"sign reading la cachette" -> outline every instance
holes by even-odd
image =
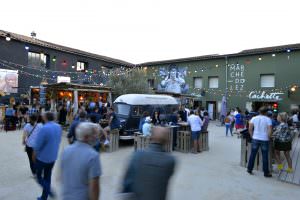
[[[274,92],[258,91],[251,91],[248,96],[250,98],[248,99],[263,100],[272,100],[279,101],[283,99],[279,96],[284,94],[285,93]]]

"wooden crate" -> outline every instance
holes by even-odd
[[[189,131],[177,131],[177,145],[176,149],[181,152],[185,153],[189,153],[191,150],[191,132]]]
[[[246,139],[242,138],[241,141],[241,156],[240,165],[247,168],[249,160],[251,152],[251,143],[249,143]],[[254,164],[254,170],[263,171],[263,165],[261,149],[260,148],[256,156],[256,158]],[[273,149],[273,144],[270,140],[269,157],[269,170],[271,173],[272,169]]]
[[[119,148],[119,130],[117,129],[112,129],[114,130],[110,131],[109,138],[110,136],[110,143],[108,149],[109,152],[113,152],[118,150]]]
[[[168,140],[167,142],[164,146],[164,150],[167,152],[172,152],[173,150],[173,134],[174,134],[173,132],[175,127],[177,128],[177,126],[167,126],[169,127],[165,127],[168,129],[168,134],[167,138],[168,136]]]
[[[148,136],[144,136],[140,133],[136,133],[135,138],[135,151],[138,151],[145,150],[148,146],[150,142],[150,137]]]
[[[209,136],[208,131],[204,131],[206,132],[201,132],[199,139],[200,144],[201,148],[200,150],[203,151],[208,151],[209,149]]]

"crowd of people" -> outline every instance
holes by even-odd
[[[288,113],[284,112],[277,113],[264,106],[260,108],[258,113],[254,112],[249,112],[247,111],[243,114],[241,110],[238,107],[230,112],[228,112],[224,120],[225,128],[226,126],[225,132],[226,136],[228,136],[229,131],[232,137],[235,132],[238,136],[239,139],[243,133],[245,138],[247,138],[250,143],[251,141],[251,152],[247,168],[247,172],[250,174],[253,174],[254,162],[259,148],[261,148],[263,159],[263,169],[265,177],[272,177],[272,174],[270,173],[269,158],[269,153],[270,145],[274,145],[274,154],[277,165],[277,169],[280,171],[283,170],[283,166],[281,158],[279,153],[283,152],[288,164],[286,171],[288,173],[293,173],[292,162],[290,155],[290,151],[292,150],[292,144],[293,136],[292,129],[299,129],[299,120],[300,118],[299,111],[293,111],[289,117]]]
[[[102,173],[101,164],[99,157],[99,148],[100,138],[104,138],[108,142],[109,133],[120,127],[120,123],[115,113],[113,108],[107,108],[108,127],[102,128],[98,121],[102,118],[98,112],[98,106],[85,105],[81,105],[70,126],[67,136],[69,144],[63,151],[59,159],[60,177],[62,188],[61,198],[65,200],[80,200],[85,199],[98,200],[100,196],[100,177]],[[163,153],[163,145],[167,142],[166,129],[162,127],[151,128],[151,144],[148,151],[142,154],[138,153],[134,153],[126,171],[124,175],[124,179],[122,183],[123,188],[119,195],[122,196],[134,196],[138,199],[149,199],[150,193],[154,199],[165,199],[167,191],[168,182],[173,173],[175,165],[175,159],[170,155]],[[52,170],[58,158],[58,153],[62,135],[62,126],[58,123],[60,118],[51,111],[41,112],[37,111],[27,112],[28,118],[28,123],[25,123],[22,141],[26,151],[32,176],[43,189],[41,196],[36,199],[40,200],[44,200],[58,195],[53,190],[51,186],[51,180]],[[147,177],[141,172],[152,164],[144,161],[144,157],[158,157],[152,161],[157,165],[155,172],[155,176]],[[146,178],[148,179],[147,187],[141,187],[139,183]],[[163,174],[165,177],[156,178]],[[159,120],[157,113],[155,120]],[[148,117],[146,123],[150,122]],[[168,174],[165,173],[168,168]],[[140,167],[136,168],[137,164]],[[160,184],[159,188],[156,186]]]
[[[69,144],[62,153],[59,164],[62,187],[62,199],[66,200],[87,199],[99,199],[100,191],[100,177],[102,173],[101,164],[98,153],[102,139],[103,144],[109,144],[109,133],[120,128],[120,122],[113,108],[109,107],[105,113],[99,113],[99,105],[91,103],[81,105],[70,126],[67,136]],[[158,111],[154,111],[152,117],[148,112],[144,113],[140,120],[139,129],[145,135],[151,137],[151,143],[147,151],[134,153],[125,172],[122,184],[123,188],[119,195],[137,199],[165,199],[169,180],[174,171],[176,161],[172,155],[164,153],[163,145],[167,143],[167,129],[162,126],[162,120]],[[224,120],[227,136],[229,131],[233,136],[233,128],[240,135],[243,130],[247,129],[251,137],[252,148],[247,170],[249,174],[253,174],[254,163],[257,152],[261,147],[263,158],[263,169],[265,177],[271,177],[268,160],[270,141],[274,140],[275,156],[278,170],[282,170],[283,166],[280,156],[280,152],[284,152],[288,164],[287,173],[293,173],[292,162],[290,155],[293,137],[289,128],[289,123],[295,124],[299,122],[299,112],[294,112],[292,116],[288,117],[287,113],[272,113],[265,107],[261,107],[258,113],[243,112],[238,108],[228,113]],[[62,126],[55,121],[56,115],[50,111],[42,112],[34,106],[24,112],[28,117],[28,121],[24,119],[25,124],[22,142],[27,154],[32,175],[44,190],[38,200],[43,200],[57,196],[51,187],[51,176],[53,167],[58,158],[58,153],[62,135]],[[176,126],[179,122],[185,122],[190,126],[193,143],[193,153],[199,153],[201,148],[199,142],[199,137],[202,132],[206,131],[210,120],[207,112],[203,109],[190,110],[181,105],[178,110],[174,109],[168,117],[168,125]],[[108,126],[103,128],[98,124],[104,115],[108,122]],[[151,174],[143,172],[150,168],[155,171]]]
[[[154,126],[161,125],[167,125],[174,126],[173,131],[173,149],[175,149],[177,145],[177,133],[176,135],[177,130],[176,126],[182,122],[188,123],[191,128],[191,134],[193,141],[193,153],[201,153],[200,148],[201,149],[199,141],[200,134],[207,131],[210,119],[208,115],[208,112],[203,109],[205,108],[198,108],[194,110],[186,108],[184,105],[181,105],[178,110],[174,108],[172,112],[168,116],[164,116],[164,120],[161,119],[159,111],[154,110],[152,117],[148,111],[144,112],[140,119],[139,126],[139,132],[146,136],[150,136],[152,132],[151,130]]]

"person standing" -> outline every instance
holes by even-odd
[[[165,200],[167,197],[167,192],[169,181],[174,172],[175,166],[175,158],[171,155],[163,151],[163,145],[168,142],[167,134],[168,136],[168,129],[163,127],[154,127],[153,132],[151,136],[151,142],[146,150],[147,151],[139,151],[134,153],[132,158],[126,171],[123,181],[123,187],[122,194],[132,197],[129,199],[148,200]]]
[[[233,121],[233,117],[231,116],[230,112],[228,112],[226,117],[225,118],[224,123],[225,121],[226,132],[226,136],[228,136],[228,131],[230,131],[232,137],[233,135],[232,130],[232,126],[231,126]]]
[[[172,110],[172,114],[169,115],[169,120],[168,118],[169,124],[169,125],[174,126],[176,126],[178,122],[179,114],[177,112],[176,108],[173,108]],[[177,145],[177,127],[174,127],[173,130],[173,134],[172,132],[173,137],[173,141],[172,148],[174,151]]]
[[[160,115],[159,111],[155,111],[153,115],[152,120],[153,125],[160,125],[161,124]]]
[[[240,109],[238,107],[237,110],[237,114],[235,114],[235,126],[238,136],[239,139],[240,137],[240,133],[241,129],[244,129],[245,128],[244,123],[244,117]]]
[[[150,116],[149,112],[148,111],[144,111],[141,118],[140,117],[139,126],[139,132],[142,133],[143,123],[144,125],[145,121],[146,117]]]
[[[42,128],[42,124],[37,122],[38,118],[37,114],[34,114],[29,117],[29,123],[27,123],[24,127],[24,131],[23,135],[22,140],[23,145],[25,145],[25,150],[28,156],[30,167],[33,176],[37,175],[36,174],[36,171],[33,160],[32,159],[33,152],[33,148],[35,144],[36,139],[41,128]]]
[[[210,120],[208,112],[205,111],[203,115],[203,120],[202,121],[203,123],[201,129],[202,132],[207,132],[208,127]],[[200,118],[201,120],[201,117]]]
[[[250,120],[249,127],[249,131],[251,138],[252,136],[251,152],[248,164],[247,171],[250,174],[252,174],[253,167],[257,152],[258,152],[259,148],[261,148],[263,160],[263,166],[264,176],[267,177],[272,177],[272,175],[269,170],[269,140],[271,136],[272,132],[272,124],[271,119],[266,116],[269,109],[265,107],[261,107],[259,110],[259,115],[254,117]]]
[[[100,130],[99,124],[88,122],[82,122],[77,126],[76,131],[76,136],[77,140],[74,144],[69,146],[63,151],[60,166],[61,170],[62,192],[62,200],[98,200],[100,192],[100,177],[102,172],[100,163],[99,154],[92,148],[96,143]]]
[[[145,122],[143,125],[142,132],[144,136],[150,136],[151,134],[151,130],[152,126],[151,121],[152,121],[150,117],[146,117]]]
[[[278,114],[277,119],[280,124],[276,127],[276,129],[273,134],[275,138],[275,157],[277,164],[278,162],[278,167],[277,165],[278,170],[282,170],[283,169],[283,165],[280,158],[280,152],[283,151],[287,161],[288,165],[288,167],[286,171],[289,173],[291,173],[293,172],[292,167],[292,161],[290,156],[290,152],[292,148],[292,136],[289,130],[287,123],[287,113],[283,112]]]
[[[36,165],[36,170],[37,180],[43,189],[42,196],[37,199],[39,200],[47,200],[48,195],[53,196],[53,192],[51,190],[51,179],[52,169],[54,165],[58,155],[59,146],[61,141],[62,130],[60,125],[54,122],[54,114],[51,112],[47,112],[43,115],[43,119],[45,123],[43,127],[42,127],[37,135],[36,142],[34,146],[34,150],[33,159]]]
[[[201,152],[200,149],[201,149],[199,139],[201,131],[201,126],[202,128],[203,123],[200,117],[199,116],[194,114],[194,111],[191,111],[187,121],[191,128],[191,132],[193,143],[193,153]]]

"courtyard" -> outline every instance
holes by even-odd
[[[176,171],[169,185],[169,200],[179,200],[186,199],[190,200],[207,199],[228,199],[232,200],[247,199],[245,200],[264,199],[280,200],[283,199],[295,199],[300,196],[299,186],[294,185],[278,181],[274,175],[271,179],[264,178],[260,172],[255,172],[254,176],[248,175],[245,169],[239,166],[240,160],[240,140],[235,137],[226,137],[224,131],[224,127],[219,127],[215,123],[211,123],[209,127],[210,137],[210,150],[199,154],[187,154],[176,152],[173,153],[177,161]],[[7,132],[2,131],[0,135],[0,143],[1,151],[0,158],[1,162],[0,175],[0,200],[7,200],[34,199],[40,194],[41,189],[35,182],[31,175],[26,153],[25,153],[21,144],[21,131]],[[129,144],[123,144],[117,152],[100,154],[103,171],[101,179],[101,199],[110,200],[116,200],[116,194],[119,190],[122,177],[128,161],[133,150],[133,146]],[[52,177],[53,186],[57,193],[59,193],[59,163],[57,162],[55,166],[54,173]],[[67,141],[64,135],[61,145],[61,149],[67,146]]]

